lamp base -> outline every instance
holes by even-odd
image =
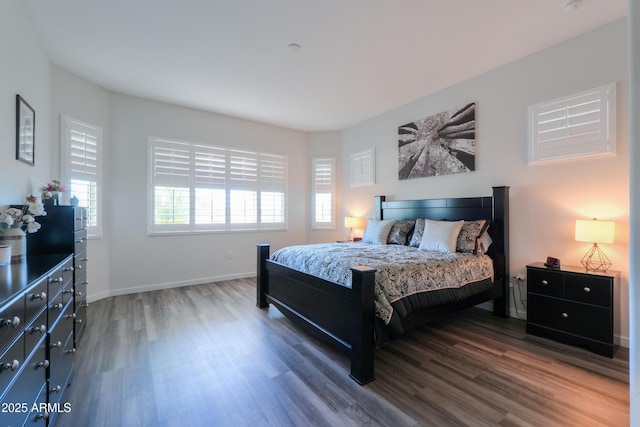
[[[612,264],[608,258],[600,249],[595,242],[593,246],[581,260],[582,265],[586,267],[586,271],[605,272],[610,268]]]
[[[353,242],[354,240],[353,233],[353,229],[351,228],[350,227],[347,235],[346,238],[347,243],[348,242]]]

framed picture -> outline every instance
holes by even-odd
[[[35,147],[35,111],[20,95],[16,95],[16,159],[34,166],[35,159],[34,155]]]
[[[375,184],[375,147],[361,152],[350,154],[350,174],[351,178],[350,182],[352,187],[362,186]]]

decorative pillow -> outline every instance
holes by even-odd
[[[487,221],[483,219],[481,220],[469,221],[465,221],[458,236],[456,246],[456,251],[464,253],[476,253],[477,247],[477,240],[486,229]]]
[[[425,223],[425,219],[416,219],[413,233],[409,243],[409,246],[418,248],[422,239],[424,230]]]
[[[407,237],[413,226],[415,222],[414,220],[406,220],[404,221],[398,221],[394,223],[390,231],[387,242],[388,244],[392,244],[407,245]]]
[[[487,253],[489,248],[492,243],[492,240],[487,230],[486,229],[478,239],[477,244],[477,253],[480,254],[485,254]]]
[[[426,219],[423,235],[419,248],[420,250],[441,252],[448,253],[455,253],[456,249],[456,244],[458,236],[463,225],[464,221],[434,221]]]
[[[386,244],[391,229],[396,220],[380,220],[370,219],[365,230],[362,240],[363,243]]]

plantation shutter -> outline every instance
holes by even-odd
[[[259,158],[260,206],[260,220],[261,224],[264,228],[268,228],[272,227],[281,228],[285,225],[285,200],[287,176],[286,177],[287,165],[287,158],[284,156],[268,154],[260,154]]]
[[[335,223],[334,209],[335,201],[335,158],[312,158],[312,195],[313,199],[312,216],[312,228],[317,229],[335,229]]]
[[[529,108],[530,119],[530,153],[529,158],[530,162],[576,157],[610,154],[615,154],[615,84],[611,84],[567,97],[535,105]]]

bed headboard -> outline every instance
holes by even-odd
[[[509,186],[501,186],[493,188],[493,194],[489,196],[458,198],[387,201],[385,196],[376,196],[376,218],[402,220],[409,219],[426,218],[434,220],[457,220],[464,219],[469,220],[486,219],[491,221],[489,232],[493,241],[490,255],[494,260],[494,270],[495,280],[503,280],[506,288],[509,281]]]

